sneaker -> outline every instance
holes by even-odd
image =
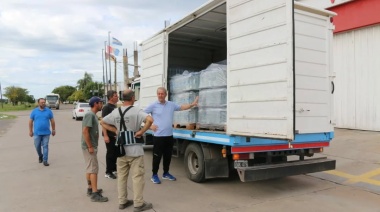
[[[88,188],[87,191],[87,196],[91,196],[92,194],[92,188]],[[98,189],[98,191],[97,192],[101,194],[103,191],[102,189]]]
[[[160,184],[161,182],[158,176],[159,175],[153,175],[151,179],[151,181],[155,184]]]
[[[162,179],[166,179],[172,181],[176,181],[176,178],[169,173],[165,173],[167,174],[163,174]]]
[[[133,203],[133,200],[126,200],[128,201],[124,204],[119,204],[119,209],[124,209],[132,205],[133,205],[134,201]]]
[[[43,161],[43,156],[39,157],[39,163],[42,163]]]
[[[106,173],[105,177],[108,178],[112,179],[116,179],[117,177],[112,173]]]
[[[94,202],[107,202],[108,200],[108,198],[107,197],[103,197],[99,192],[95,192],[93,193],[92,193],[91,197],[91,201]]]
[[[47,161],[43,161],[43,165],[45,166],[49,166],[49,163]]]
[[[147,210],[152,209],[153,205],[152,207],[152,203],[150,203],[144,202],[143,205],[142,205],[139,207],[134,207],[134,212],[138,212]]]

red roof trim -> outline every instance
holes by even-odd
[[[343,4],[328,9],[339,14],[333,18],[334,26],[335,24],[335,29],[334,33],[350,30],[363,27],[380,23],[380,0],[358,0],[354,1]]]

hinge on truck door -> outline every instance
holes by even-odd
[[[293,141],[289,140],[288,141],[288,148],[291,149],[293,148],[293,145],[290,143]]]
[[[311,110],[306,109],[306,110],[302,108],[301,108],[298,110],[295,111],[300,113],[304,112],[309,112]]]

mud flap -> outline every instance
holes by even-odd
[[[209,159],[205,160],[205,177],[206,179],[217,178],[225,178],[229,177],[228,160],[225,158],[222,158],[218,159]]]

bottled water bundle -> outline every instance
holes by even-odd
[[[226,108],[199,108],[198,113],[198,126],[201,128],[207,128],[224,129],[224,128],[226,124]]]
[[[203,108],[206,107],[226,107],[227,103],[227,89],[225,88],[216,88],[214,89],[204,89],[200,90],[199,95],[198,106]]]
[[[172,101],[180,105],[185,104],[189,104],[193,102],[195,99],[197,95],[198,97],[198,92],[190,91],[189,92],[177,93],[171,95],[171,101]]]
[[[199,88],[199,79],[200,73],[198,72],[193,72],[189,73],[188,71],[183,71],[185,72],[181,75],[174,75],[169,82],[170,88],[171,93],[177,93],[194,90],[198,90]]]
[[[189,110],[179,111],[175,111],[174,114],[174,124],[178,124],[182,126],[184,125],[193,124],[197,123],[198,119],[198,110],[197,108],[193,108]]]
[[[206,69],[201,71],[200,74],[199,89],[225,87],[227,86],[227,65],[212,63],[214,64],[209,65]]]

